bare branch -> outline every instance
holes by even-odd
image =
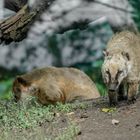
[[[129,11],[125,9],[115,6],[105,3],[95,0],[92,2],[97,3],[104,6],[117,10],[127,13],[131,13],[133,11]]]
[[[27,2],[27,0],[4,0],[4,4],[5,8],[9,9],[13,11],[18,12]]]

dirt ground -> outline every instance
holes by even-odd
[[[49,139],[56,140],[73,140],[71,139],[78,140],[140,140],[140,96],[135,103],[130,105],[127,104],[126,101],[119,102],[119,106],[115,108],[110,109],[108,105],[108,101],[107,98],[101,98],[97,100],[85,102],[85,108],[79,109],[81,108],[76,108],[75,110],[68,113],[63,113],[57,112],[57,113],[53,115],[55,116],[53,120],[54,121],[46,121],[46,123],[41,124],[34,130],[27,129],[27,130],[20,132],[12,131],[11,135],[4,139],[8,140],[9,138],[12,140],[28,139],[33,140],[45,140]],[[71,122],[78,127],[79,131],[75,133],[75,126],[70,127],[68,126],[72,126],[68,123]],[[114,118],[117,122],[118,120],[117,124],[113,124],[112,121]],[[65,136],[65,137],[61,135],[62,131]],[[69,128],[66,133],[65,128]],[[70,137],[73,133],[75,137]],[[62,136],[60,138],[55,136],[60,136],[58,135]],[[109,108],[109,112],[107,111]]]
[[[88,108],[84,109],[77,109],[73,112],[71,112],[67,114],[60,114],[62,115],[57,118],[56,116],[57,122],[57,123],[56,127],[54,131],[58,131],[58,128],[63,129],[67,124],[68,120],[75,123],[80,129],[80,130],[77,136],[75,136],[74,140],[140,140],[140,96],[135,103],[130,105],[127,104],[126,101],[119,102],[119,106],[117,106],[113,112],[107,112],[102,110],[106,109],[105,110],[109,108],[107,98],[102,98],[98,100],[88,102]],[[113,119],[120,121],[116,124],[112,124]],[[49,129],[49,131],[47,133],[51,131]]]
[[[73,112],[71,112],[67,114],[61,114],[61,116],[55,118],[57,121],[55,129],[53,129],[53,132],[57,132],[60,128],[62,130],[64,127],[68,125],[68,120],[69,120],[77,125],[80,129],[80,130],[77,136],[75,136],[74,140],[140,140],[140,97],[139,97],[136,102],[136,103],[129,105],[125,101],[119,102],[119,104],[113,112],[104,112],[103,109],[105,109],[105,110],[109,108],[107,98],[102,98],[98,100],[88,102],[88,107],[85,109],[77,109]],[[113,119],[114,119],[120,122],[116,124],[112,124]],[[51,129],[46,133],[52,135],[52,133],[50,133],[52,129]]]
[[[137,103],[129,105],[125,102],[127,101],[120,102],[119,105],[114,112],[110,113],[108,112],[103,112],[103,110],[102,109],[106,107],[108,108],[108,103],[107,99],[104,99],[97,101],[92,102],[90,107],[85,110],[78,110],[74,112],[73,117],[73,121],[75,121],[78,125],[80,128],[80,132],[78,136],[77,135],[76,140],[123,140],[139,140],[140,138],[140,97],[139,97],[136,102]],[[120,122],[115,125],[113,125],[112,122],[113,118],[114,119]]]

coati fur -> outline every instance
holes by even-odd
[[[107,48],[104,52],[105,58],[104,57],[104,62],[102,66],[102,73],[103,79],[106,85],[107,85],[109,98],[110,104],[117,104],[117,100],[124,98],[122,97],[127,97],[128,103],[134,102],[138,93],[139,89],[140,73],[140,37],[139,35],[129,31],[122,31],[122,32],[115,34],[110,40],[107,45]]]
[[[91,79],[83,72],[77,69],[73,68],[65,68],[49,67],[45,67],[47,68],[36,69],[26,74],[19,76],[16,77],[13,83],[13,93],[16,101],[23,100],[28,97],[31,96],[37,97],[37,99],[42,105],[54,104],[57,102],[67,103],[68,102],[72,102],[76,100],[80,100],[79,101],[97,98],[101,96],[100,95],[95,85]]]

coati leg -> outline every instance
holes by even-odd
[[[126,100],[127,99],[128,87],[127,83],[125,82],[124,82],[119,86],[118,95],[118,101]]]
[[[117,93],[118,92],[110,92],[109,90],[108,94],[109,100],[109,105],[112,106],[116,106],[118,104]]]
[[[119,104],[118,103],[118,101],[125,100],[127,99],[127,94],[128,88],[127,83],[123,82],[119,87],[117,91],[113,92],[110,92],[109,90],[109,98],[110,106],[115,105]]]
[[[137,83],[129,83],[128,85],[128,89],[127,100],[129,104],[132,103],[134,103],[136,101],[136,97],[138,93],[139,89],[139,84]]]

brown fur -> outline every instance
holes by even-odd
[[[114,87],[115,91],[115,92],[119,92],[117,94],[115,93],[113,94],[109,92],[110,103],[114,102],[115,103],[117,102],[116,97],[117,95],[120,96],[118,95],[126,94],[127,96],[128,101],[132,101],[133,102],[136,98],[136,96],[138,92],[139,83],[140,79],[140,37],[139,35],[132,32],[127,31],[123,31],[113,36],[111,40],[109,41],[107,45],[107,49],[105,53],[105,59],[102,68],[102,72],[103,78],[108,88],[113,89]],[[120,86],[121,85],[125,88],[121,89],[120,90]],[[122,74],[123,76],[121,77],[120,75]]]
[[[66,102],[71,102],[75,100],[85,100],[97,98],[100,96],[98,91],[95,85],[92,81],[86,74],[79,70],[74,68],[63,68],[49,67],[45,67],[47,68],[37,69],[32,71],[26,74],[16,77],[16,78],[13,84],[13,91],[16,101],[21,100],[29,96],[29,95],[37,97],[38,101],[42,104],[47,104],[59,102],[65,103]]]

